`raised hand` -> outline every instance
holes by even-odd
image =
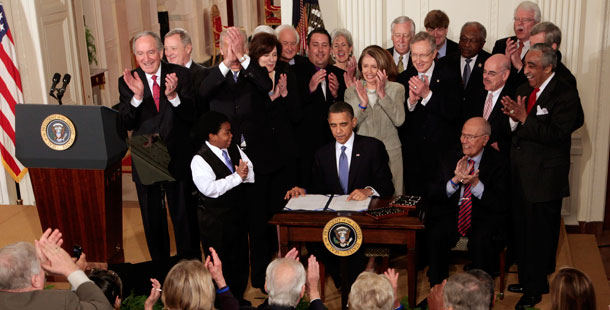
[[[326,78],[326,70],[322,69],[320,69],[314,74],[310,80],[309,85],[309,89],[310,93],[316,92],[315,91],[320,83]]]
[[[134,98],[137,100],[143,100],[144,85],[138,74],[134,70],[133,74],[127,69],[125,69],[123,73],[123,77],[126,84],[129,88],[134,94]]]
[[[218,288],[222,288],[226,286],[226,282],[223,275],[222,270],[222,263],[216,251],[211,247],[209,248],[210,254],[206,259],[204,266],[207,268],[216,284],[217,284]]]
[[[158,300],[161,295],[162,290],[161,289],[161,285],[159,281],[157,279],[151,278],[150,280],[152,284],[152,286],[150,294],[146,300],[145,299],[144,308],[146,310],[152,310],[154,306]]]
[[[67,277],[73,272],[79,270],[79,268],[73,261],[69,254],[62,248],[46,240],[40,241],[35,239],[35,246],[37,250],[42,256],[41,265],[44,270],[50,273],[60,275]]]
[[[512,64],[517,70],[518,72],[523,66],[523,65],[520,54],[518,50],[518,42],[517,40],[513,40],[509,37],[506,42],[506,44],[505,55],[510,58]]]
[[[505,114],[515,121],[521,122],[522,123],[526,121],[527,115],[525,104],[526,96],[518,96],[516,101],[512,99],[508,96],[501,97],[501,102],[503,106],[502,111]]]
[[[338,79],[334,73],[330,73],[329,76],[328,81],[329,79],[329,87],[331,94],[334,98],[337,98],[338,96],[339,83]]]
[[[177,73],[170,73],[166,75],[165,86],[165,94],[167,98],[171,100],[175,98],[177,94],[176,90],[178,83],[178,78],[176,74]]]
[[[368,97],[367,92],[363,84],[359,81],[358,80],[355,84],[356,91],[358,96],[360,100],[360,104],[361,106],[366,108],[368,105]]]
[[[248,175],[249,169],[247,165],[247,161],[242,161],[244,160],[240,159],[239,164],[239,166],[236,165],[235,168],[235,172],[244,180],[246,179]]]
[[[386,70],[379,70],[378,69],[376,78],[377,82],[377,87],[376,92],[380,99],[383,99],[386,95],[385,90],[385,86],[387,81],[387,77]]]
[[[318,289],[318,285],[320,280],[319,263],[314,255],[310,255],[308,262],[306,285],[306,289],[308,297],[309,297],[310,301],[320,298],[320,294]]]
[[[394,308],[396,308],[400,307],[400,299],[398,295],[398,281],[399,273],[397,272],[392,268],[387,268],[389,269],[384,272],[384,274],[388,279],[392,285],[393,291],[394,291],[395,301]]]

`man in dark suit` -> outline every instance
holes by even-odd
[[[514,96],[514,90],[510,86],[506,84],[510,74],[510,59],[502,54],[495,54],[488,58],[485,63],[482,76],[483,80],[481,84],[484,85],[484,90],[473,100],[471,105],[465,107],[463,115],[467,118],[481,116],[489,122],[492,130],[488,144],[508,157],[510,148],[511,132],[508,117],[502,111],[502,105],[499,100],[505,96]]]
[[[327,121],[327,113],[329,108],[334,102],[342,101],[346,87],[343,77],[345,71],[333,65],[329,65],[330,57],[330,36],[326,30],[321,27],[310,32],[307,39],[307,45],[308,59],[303,63],[296,65],[294,69],[298,79],[302,109],[302,118],[297,130],[297,139],[300,143],[299,174],[299,185],[306,186],[309,182],[314,153],[322,146],[333,140]]]
[[[476,103],[473,102],[485,91],[483,83],[483,65],[490,55],[482,49],[485,43],[486,35],[486,30],[483,25],[477,22],[467,22],[462,27],[460,35],[459,48],[460,52],[451,54],[443,59],[449,67],[462,77],[461,82],[464,90],[461,104],[463,113]],[[463,115],[461,122],[464,122],[471,117]]]
[[[277,27],[275,30],[278,40],[282,45],[282,51],[280,56],[280,60],[285,62],[292,66],[303,62],[308,58],[298,54],[300,38],[298,33],[293,26],[288,24],[284,24]]]
[[[472,267],[484,270],[491,275],[497,269],[498,255],[505,245],[507,230],[505,218],[509,211],[509,168],[508,159],[497,151],[487,145],[492,130],[488,122],[483,117],[474,117],[465,122],[461,135],[462,153],[448,152],[441,154],[438,164],[438,171],[436,179],[430,183],[427,196],[430,201],[426,214],[426,234],[428,247],[429,265],[429,278],[431,287],[442,282],[448,275],[448,252],[456,243],[460,237],[468,237],[468,249],[472,256]]]
[[[0,249],[0,302],[0,309],[7,310],[23,310],[46,309],[56,310],[73,309],[88,309],[109,310],[113,309],[104,294],[72,260],[69,254],[60,247],[61,235],[57,229],[53,233],[49,228],[39,240],[35,241],[35,246],[29,243],[21,242],[8,245]],[[72,290],[45,290],[45,271],[66,277],[72,286]],[[77,263],[85,262],[83,255]]]
[[[545,43],[551,46],[556,51],[557,57],[557,63],[556,74],[575,88],[577,87],[577,83],[576,79],[569,69],[561,62],[562,55],[559,49],[561,41],[561,30],[557,26],[550,22],[540,22],[530,30],[530,41],[532,45],[538,43]]]
[[[502,98],[503,110],[509,117],[513,134],[511,153],[511,171],[513,194],[513,221],[515,228],[516,253],[519,260],[519,283],[508,286],[511,291],[520,291],[524,293],[516,307],[518,309],[532,307],[541,300],[541,294],[548,293],[549,287],[547,276],[555,270],[555,261],[561,218],[562,198],[569,196],[569,181],[571,133],[583,125],[584,117],[577,90],[558,76],[555,71],[557,61],[555,51],[548,45],[539,43],[531,47],[525,59],[526,66],[524,71],[529,83],[517,88],[517,101],[506,97]]]
[[[193,83],[194,97],[193,99],[197,113],[196,120],[209,109],[208,105],[199,94],[198,91],[202,82],[206,75],[206,68],[193,60],[191,55],[192,51],[192,43],[190,34],[185,30],[181,28],[174,28],[165,35],[164,40],[164,48],[165,56],[169,63],[176,64],[188,68],[191,74]]]
[[[448,16],[441,10],[431,10],[426,16],[424,20],[424,26],[427,32],[432,35],[435,39],[436,49],[437,53],[436,55],[436,59],[440,59],[448,55],[459,52],[459,48],[457,43],[451,40],[446,37],[448,32],[449,20]]]
[[[393,47],[387,49],[393,57],[394,62],[398,69],[399,74],[413,66],[410,55],[410,42],[415,34],[415,25],[413,20],[406,16],[400,16],[395,18],[391,24],[391,38],[393,43]]]
[[[189,134],[195,111],[192,99],[192,85],[191,76],[187,68],[161,61],[163,54],[163,45],[158,35],[152,32],[142,32],[133,37],[133,49],[139,67],[131,72],[126,69],[119,81],[120,105],[120,117],[127,130],[133,130],[132,136],[146,135],[153,139],[158,135],[166,145],[170,158],[168,169],[175,181],[142,185],[137,167],[133,166],[133,179],[135,183],[142,215],[145,233],[150,255],[153,260],[163,260],[169,258],[170,246],[166,212],[164,207],[165,193],[173,224],[178,255],[183,257],[200,258],[201,254],[195,218],[195,202],[191,196],[192,182],[189,164],[194,152],[189,139]]]
[[[460,77],[455,71],[446,67],[443,61],[435,61],[436,50],[434,37],[426,32],[420,32],[414,36],[411,45],[411,55],[414,67],[398,75],[397,81],[404,85],[407,99],[405,103],[406,118],[404,124],[398,128],[400,141],[403,147],[403,153],[405,188],[406,193],[422,195],[425,191],[421,176],[427,175],[424,171],[432,171],[439,151],[456,145],[460,125],[458,123],[460,115],[459,101],[461,97]]]

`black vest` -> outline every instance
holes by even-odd
[[[239,206],[244,195],[243,183],[216,198],[205,197],[200,191],[199,194],[199,200],[200,206],[204,206],[206,208],[215,208]],[[210,166],[216,176],[216,180],[224,178],[228,176],[232,173],[222,160],[204,143],[200,150],[198,151],[197,155],[200,155]],[[232,144],[228,149],[229,156],[234,166],[239,164],[241,157],[237,144]]]

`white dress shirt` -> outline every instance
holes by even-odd
[[[463,77],[464,70],[466,65],[466,57],[462,56],[460,56],[460,60],[461,76]],[[474,65],[478,56],[478,54],[473,57],[469,58],[471,59],[471,61],[469,65],[471,74],[474,68]]]
[[[341,144],[337,142],[335,144],[335,151],[336,155],[335,160],[336,158],[337,175],[341,174],[340,173],[339,168],[339,161],[341,154],[342,150],[341,149],[342,146],[346,146],[345,153],[347,157],[348,165],[348,171],[350,171],[351,164],[351,160],[353,148],[353,145],[355,137],[355,133],[353,131],[350,137],[346,142],[345,144]],[[365,188],[370,188],[373,192],[372,196],[379,196],[379,194],[373,187],[369,186]]]
[[[410,52],[409,50],[406,54],[402,55],[403,57],[402,61],[403,65],[403,69],[405,70],[407,69],[408,61],[410,56]],[[393,57],[394,61],[398,68],[399,62],[399,60],[401,55],[397,52],[395,46],[393,49]]]
[[[246,155],[238,148],[242,160],[247,162],[248,170],[248,174],[245,180],[241,178],[237,172],[232,173],[224,178],[216,180],[216,176],[211,166],[199,155],[194,156],[191,162],[191,168],[193,180],[199,191],[205,196],[211,198],[217,198],[242,183],[254,183],[255,180],[253,168],[253,164]],[[222,151],[227,149],[221,149],[213,145],[211,145],[207,140],[205,143],[216,156],[225,164],[225,160],[222,154]],[[238,163],[233,163],[235,167]]]
[[[418,73],[421,79],[424,76],[426,76],[426,81],[427,79],[428,87],[430,85],[432,76],[435,66],[435,61],[433,61],[432,64],[428,70],[424,73]],[[425,98],[422,98],[421,103],[423,106],[427,106],[426,105],[431,98],[433,92],[430,90],[428,94]],[[415,108],[417,104],[417,101],[415,104],[411,104],[407,97],[408,109],[411,113]]]
[[[152,74],[145,73],[145,74],[151,94],[153,93],[153,85]],[[157,71],[154,75],[156,75],[156,81],[158,84],[161,89],[161,83],[163,83],[166,81],[161,81],[161,65],[159,65],[159,67]],[[177,107],[181,102],[178,94],[176,91],[176,96],[173,100],[168,98],[168,101],[173,105],[171,106]],[[139,100],[134,97],[133,95],[130,104],[136,108],[143,102],[143,98]]]

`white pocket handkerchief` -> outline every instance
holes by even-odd
[[[537,106],[537,110],[536,115],[547,115],[549,113],[547,109],[546,108],[542,108],[539,106]]]

